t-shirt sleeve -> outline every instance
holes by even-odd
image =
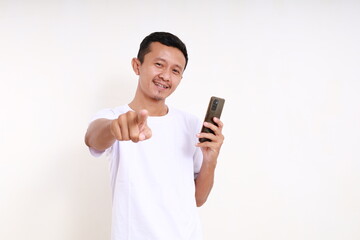
[[[107,119],[111,119],[111,120],[116,118],[118,117],[114,110],[112,109],[104,109],[100,111],[95,114],[90,121],[90,123],[94,121],[95,120],[103,118]]]
[[[196,179],[200,171],[202,165],[203,159],[203,157],[202,152],[200,147],[194,147],[196,148],[194,154],[193,160],[194,166],[194,179]],[[195,119],[195,134],[199,133],[201,131],[202,123],[199,119]],[[195,144],[199,141],[197,137],[195,140]]]
[[[90,124],[94,121],[98,119],[104,118],[107,119],[115,119],[118,117],[113,109],[105,109],[96,113],[91,119],[89,124]],[[100,151],[95,149],[91,147],[89,147],[89,150],[92,156],[96,157],[100,157],[103,153],[108,151],[111,147],[110,148],[103,151]]]
[[[200,171],[202,164],[203,161],[203,157],[201,149],[198,147],[197,146],[194,154],[194,179],[196,179]]]

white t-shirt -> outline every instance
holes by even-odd
[[[148,117],[147,122],[152,131],[152,138],[136,143],[129,141],[115,141],[112,147],[106,150],[110,163],[111,184],[113,193],[112,220],[112,240],[202,240],[202,233],[195,198],[195,188],[194,179],[200,170],[202,162],[202,154],[200,148],[194,146],[197,142],[196,133],[200,132],[201,122],[192,115],[169,107],[168,115],[158,117]],[[125,105],[117,108],[104,110],[95,115],[94,120],[100,118],[115,119],[121,114],[131,110],[129,106]],[[100,156],[102,153],[90,148],[91,153],[95,156]]]

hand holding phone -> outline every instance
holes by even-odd
[[[205,116],[205,120],[203,121],[211,123],[217,126],[217,124],[213,121],[214,117],[219,118],[220,120],[220,118],[225,101],[223,98],[220,98],[212,96],[209,103],[207,111]],[[214,133],[211,129],[204,126],[203,125],[201,132],[210,133],[214,134]],[[200,138],[199,141],[201,142],[210,141],[212,141],[206,138]]]

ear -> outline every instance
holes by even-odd
[[[135,58],[133,58],[131,62],[133,69],[136,75],[139,75],[140,74],[140,70],[139,69],[141,64],[139,59]]]

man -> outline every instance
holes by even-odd
[[[99,112],[90,124],[85,137],[85,142],[94,156],[98,156],[106,151],[110,159],[111,182],[113,193],[112,222],[112,240],[119,240],[127,239],[136,240],[197,240],[202,239],[202,235],[196,206],[201,206],[205,203],[213,185],[215,168],[220,149],[224,139],[222,133],[223,123],[218,119],[214,119],[218,126],[204,122],[203,125],[213,130],[215,134],[205,133],[199,133],[202,123],[192,115],[165,105],[166,98],[174,92],[181,80],[188,61],[186,46],[179,38],[172,34],[164,32],[155,32],[146,37],[141,43],[137,58],[132,59],[132,68],[139,77],[135,98],[127,105]],[[212,140],[207,142],[199,143],[198,138],[204,138]]]

